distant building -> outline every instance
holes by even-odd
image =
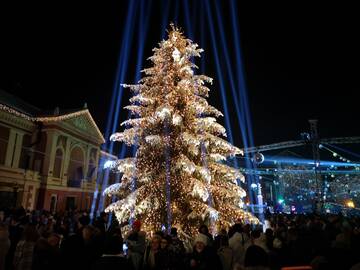
[[[72,110],[64,110],[57,108],[51,112],[47,112],[30,105],[6,92],[0,91],[0,208],[22,206],[26,209],[45,209],[51,211],[60,211],[73,208],[88,210],[98,202],[93,202],[94,193],[102,186],[96,184],[100,159],[115,159],[116,157],[102,151],[100,147],[105,141],[103,136],[85,105],[84,108]],[[99,178],[105,178],[101,174]]]

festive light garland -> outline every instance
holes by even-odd
[[[49,116],[35,117],[27,115],[7,106],[3,104],[0,104],[0,109],[18,117],[20,117],[32,122],[59,122],[70,119],[75,118],[82,115],[88,115],[90,120],[96,131],[102,140],[104,142],[106,141],[105,140],[101,132],[97,126],[88,109],[78,110],[80,111],[60,115],[54,116]]]

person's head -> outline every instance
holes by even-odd
[[[207,246],[208,242],[207,236],[201,233],[197,235],[194,241],[195,246],[194,247],[195,250],[199,253],[201,253],[205,248]]]
[[[202,224],[199,228],[199,233],[206,234],[210,233],[209,232],[208,227],[207,226],[203,224],[203,226]]]
[[[122,237],[121,228],[118,226],[114,228],[112,234],[120,237],[121,239]]]
[[[114,255],[122,253],[123,249],[123,242],[121,237],[117,235],[113,235],[109,237],[105,243],[104,252],[106,254]]]
[[[220,247],[224,247],[229,246],[229,240],[227,235],[220,235]]]
[[[88,241],[91,240],[95,233],[95,228],[91,225],[87,225],[87,227],[86,225],[82,231],[82,236],[84,240],[84,241]]]
[[[166,249],[170,243],[167,237],[162,237],[161,240],[160,245],[161,249]]]
[[[245,224],[243,227],[243,232],[247,234],[249,234],[251,229],[251,228],[250,224]]]
[[[108,214],[105,212],[101,212],[100,215],[100,219],[101,219],[107,222],[108,218]]]
[[[51,245],[53,247],[59,247],[61,239],[61,236],[57,234],[53,233],[47,238],[47,240],[50,246]]]
[[[241,233],[243,232],[243,228],[241,224],[239,223],[237,223],[233,225],[232,229],[234,233],[236,232]]]
[[[251,245],[253,246],[249,246],[247,250],[246,249],[244,264],[245,267],[251,267],[260,266],[267,267],[268,265],[268,256],[265,250],[262,248],[256,245]]]
[[[141,228],[141,224],[140,220],[136,220],[133,222],[132,229],[134,232],[139,232]]]
[[[297,238],[297,232],[295,228],[290,228],[288,231],[287,235],[288,239],[288,241],[295,241]]]
[[[155,235],[154,236],[151,240],[151,250],[156,251],[158,251],[160,248],[161,239],[163,238],[159,237],[161,236]]]
[[[254,239],[258,239],[260,237],[261,233],[261,231],[257,229],[251,232],[251,238]]]
[[[90,224],[90,220],[89,216],[85,215],[83,215],[78,219],[78,223],[79,227],[84,227]]]
[[[279,238],[275,238],[273,241],[272,246],[273,244],[273,248],[277,249],[281,249],[282,247],[282,242]]]
[[[265,234],[267,238],[272,237],[273,237],[274,233],[272,229],[271,228],[267,228],[269,229],[266,229]]]

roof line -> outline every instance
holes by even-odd
[[[105,143],[105,139],[103,135],[96,124],[88,109],[83,109],[76,112],[64,114],[62,115],[53,116],[39,117],[32,117],[18,111],[5,105],[1,104],[0,105],[0,110],[3,110],[15,115],[26,119],[27,120],[34,122],[51,122],[55,121],[55,122],[69,119],[82,115],[87,114],[91,122],[95,128],[98,134],[102,140],[102,143]]]

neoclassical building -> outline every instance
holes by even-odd
[[[100,145],[105,142],[104,138],[86,106],[76,110],[62,110],[58,108],[51,112],[45,112],[5,92],[0,90],[0,208],[16,206],[22,206],[26,209],[45,209],[51,211],[59,211],[74,208],[88,210],[92,207],[94,193],[100,188],[96,183],[99,161],[102,157],[108,159],[117,158],[100,150]]]

